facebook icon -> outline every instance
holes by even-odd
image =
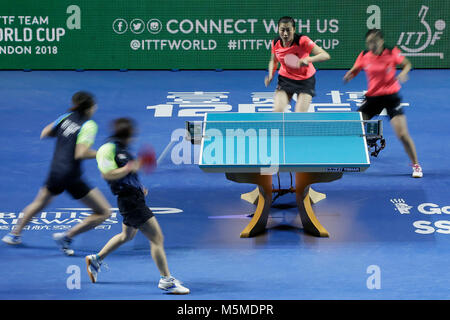
[[[113,24],[112,25],[114,32],[118,34],[122,34],[126,32],[128,28],[128,24],[126,20],[121,18],[114,20]]]

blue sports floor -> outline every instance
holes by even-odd
[[[91,283],[86,272],[84,257],[99,250],[112,236],[121,231],[121,218],[115,209],[111,218],[96,229],[81,235],[74,240],[75,257],[64,257],[54,244],[51,235],[77,223],[89,211],[66,194],[61,195],[24,230],[22,245],[14,248],[0,242],[0,299],[89,300],[101,299],[138,300],[192,299],[199,300],[246,300],[355,299],[359,300],[450,299],[450,229],[449,108],[450,70],[413,70],[401,91],[409,126],[424,173],[423,179],[411,179],[411,167],[405,152],[393,132],[386,116],[382,116],[387,146],[364,173],[346,173],[340,181],[316,185],[315,189],[327,194],[327,198],[314,206],[318,218],[330,233],[330,238],[317,238],[304,233],[296,217],[295,198],[292,194],[276,199],[268,232],[255,238],[239,239],[239,234],[249,221],[254,206],[240,199],[240,194],[252,190],[253,186],[229,182],[223,174],[206,174],[195,163],[198,151],[180,137],[187,120],[202,120],[204,111],[255,112],[270,110],[276,80],[267,89],[263,83],[265,71],[84,71],[2,71],[0,82],[0,236],[5,235],[17,221],[18,214],[31,201],[46,178],[54,144],[52,140],[39,141],[40,130],[67,110],[72,93],[86,89],[96,94],[99,108],[93,119],[100,125],[94,148],[98,148],[108,136],[110,119],[125,116],[136,119],[140,128],[135,150],[145,143],[151,144],[160,155],[172,139],[175,143],[154,173],[140,177],[149,190],[148,203],[153,209],[165,235],[165,245],[170,271],[192,290],[189,296],[170,296],[157,289],[159,274],[151,258],[148,243],[141,234],[105,259],[110,269],[102,271],[96,284]],[[337,110],[356,110],[359,97],[367,85],[363,73],[345,86],[342,81],[345,70],[328,71],[322,70],[317,73],[317,96],[313,98],[314,111]],[[117,207],[115,200],[92,159],[84,162],[85,178],[104,193],[113,207]],[[289,187],[289,176],[282,174],[282,186]]]

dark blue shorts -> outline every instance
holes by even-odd
[[[125,194],[119,194],[117,200],[119,210],[123,218],[123,223],[126,225],[137,229],[149,219],[155,215],[146,204],[144,195],[142,191],[135,189],[137,190],[132,192],[128,192]]]
[[[92,189],[88,184],[81,179],[81,177],[69,177],[61,176],[50,174],[47,179],[45,183],[46,188],[49,190],[51,194],[56,195],[60,194],[66,190],[74,199],[80,199],[86,196]]]

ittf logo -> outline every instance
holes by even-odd
[[[429,56],[439,57],[440,59],[444,59],[444,52],[427,53],[422,52],[430,46],[435,45],[436,41],[441,39],[440,37],[446,27],[445,21],[441,19],[434,21],[431,26],[425,19],[429,9],[429,7],[423,5],[419,11],[418,16],[421,25],[420,30],[401,32],[397,44],[403,52],[404,56]]]

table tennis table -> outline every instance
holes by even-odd
[[[193,143],[200,143],[199,168],[205,172],[220,172],[226,174],[227,179],[241,183],[249,183],[258,185],[257,207],[249,224],[241,233],[240,237],[252,237],[265,231],[272,200],[272,175],[282,171],[295,172],[295,190],[298,208],[304,231],[313,235],[321,237],[329,236],[328,231],[321,225],[313,211],[310,186],[315,183],[334,181],[341,178],[344,172],[363,172],[370,167],[369,150],[366,138],[368,134],[381,134],[381,121],[363,121],[360,112],[282,113],[262,112],[260,113],[206,113],[203,121],[187,122],[189,137]]]

